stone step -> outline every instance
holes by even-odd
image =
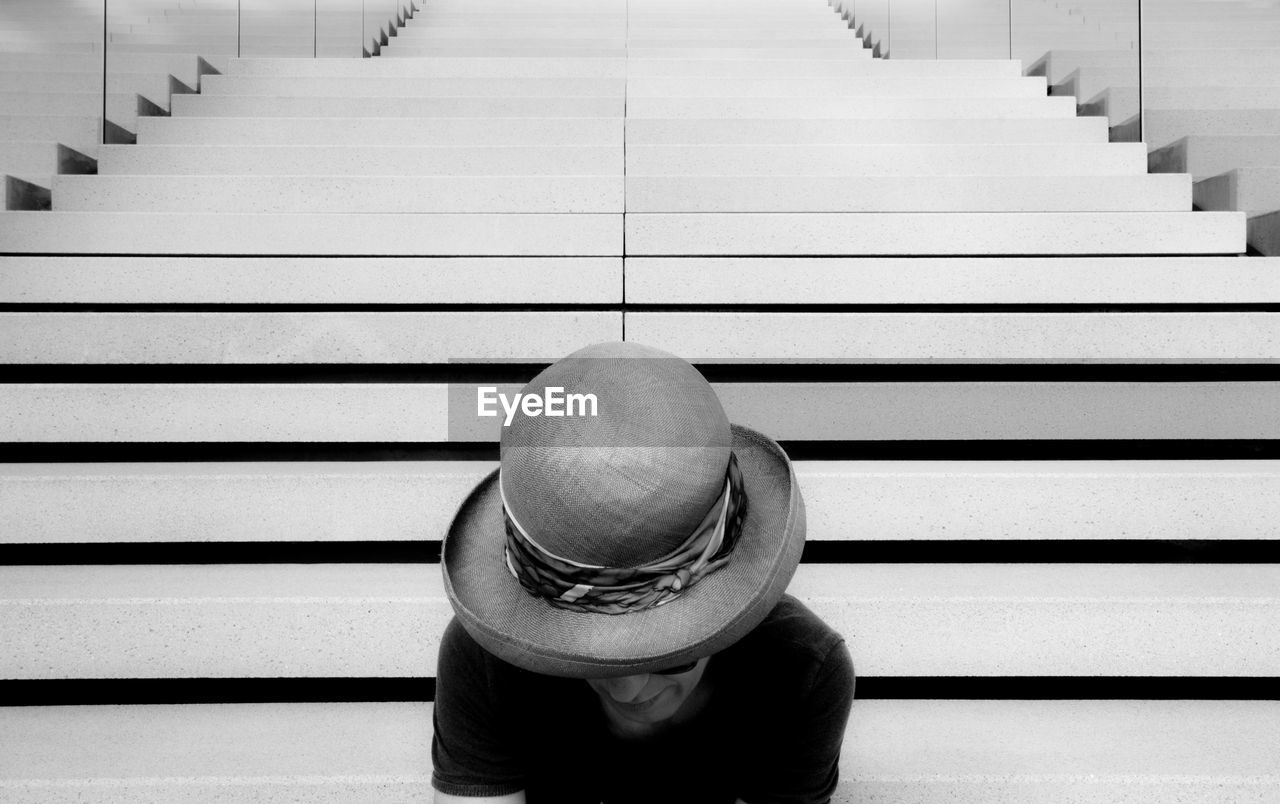
[[[756,117],[735,119],[724,117],[717,119],[626,119],[627,145],[831,145],[900,144],[1107,143],[1106,119],[1069,117],[1039,118],[868,118],[794,119]],[[154,123],[145,119],[139,122],[145,127]]]
[[[71,151],[51,141],[20,141],[0,142],[0,174],[11,176],[45,188],[50,188],[55,174],[62,172],[77,172],[91,169],[97,148],[93,146],[81,146],[80,150]]]
[[[100,99],[103,88],[103,81],[99,64],[99,72],[95,74],[87,72],[79,73],[66,72],[8,71],[0,72],[0,93],[20,93],[38,95],[69,93],[95,93]],[[170,79],[167,74],[155,73],[126,73],[110,69],[108,73],[107,86],[109,94],[136,93],[167,103],[170,90]]]
[[[857,699],[854,703],[841,759],[841,779],[832,799],[835,804],[863,801],[910,802],[945,800],[963,804],[998,801],[1160,804],[1180,798],[1209,801],[1225,795],[1238,802],[1261,804],[1278,792],[1270,749],[1280,737],[1280,703],[1252,701],[934,701]],[[245,800],[298,799],[409,801],[430,799],[431,704],[419,702],[24,707],[3,709],[0,744],[9,759],[0,787],[23,801],[46,804],[71,794],[85,802],[213,800],[232,789]]]
[[[1269,361],[1280,359],[1280,316],[1270,313],[806,313],[640,312],[628,312],[628,329],[638,340],[698,361],[918,362],[927,361],[1014,362],[1162,362]],[[572,314],[438,313],[151,313],[0,313],[0,364],[130,364],[445,363],[452,357],[487,356],[480,343],[505,358],[556,358],[538,339],[523,332],[521,339],[482,335],[483,329],[500,325],[545,332],[545,327],[578,325]],[[460,341],[474,337],[475,347]]]
[[[629,303],[678,305],[837,304],[1254,304],[1280,302],[1280,259],[1225,257],[1172,257],[826,258],[631,258],[626,259],[626,296]],[[33,273],[49,268],[30,268]]]
[[[1160,109],[1194,109],[1198,111],[1223,110],[1245,110],[1252,109],[1269,110],[1280,109],[1280,78],[1274,86],[1261,85],[1226,87],[1214,86],[1182,87],[1149,86],[1143,89],[1143,103],[1145,107]],[[1126,118],[1123,113],[1136,114],[1139,106],[1138,101],[1139,94],[1136,86],[1113,86],[1091,99],[1089,105],[1098,104],[1104,109],[1119,110],[1111,113],[1112,123],[1123,122]]]
[[[731,60],[632,58],[627,61],[628,76],[634,78],[823,78],[827,79],[844,75],[903,78],[910,77],[1018,78],[1021,74],[1021,67],[1016,61],[987,59],[983,60],[903,61],[862,58],[843,60],[834,65],[828,60],[817,60],[800,57],[788,59],[737,59]]]
[[[321,260],[283,257],[0,257],[0,304],[45,303],[199,304],[203,303],[406,304],[620,304],[622,300],[622,258],[530,258],[332,257]]]
[[[1264,313],[806,313],[630,312],[627,319],[628,335],[641,342],[679,353],[687,359],[708,362],[728,360],[890,361],[1077,362],[1139,362],[1272,361],[1280,358],[1280,316]],[[104,343],[116,340],[101,332],[96,338]],[[43,337],[54,341],[54,332]]]
[[[495,147],[524,148],[535,142],[541,147],[622,147],[624,121],[619,117],[548,118],[438,117],[369,118],[351,117],[312,118],[262,117],[195,117],[139,118],[138,123],[138,142],[144,145],[182,144],[205,147],[222,145],[252,147],[274,146],[385,147],[392,143],[415,143],[424,147]],[[1095,128],[1105,137],[1105,127]]]
[[[461,358],[538,358],[551,360],[568,351],[588,332],[598,336],[596,340],[616,339],[620,314],[612,312],[537,312],[351,313],[0,313],[0,328],[8,332],[4,346],[0,348],[0,363],[133,362],[141,363],[264,362],[444,363]],[[87,348],[79,358],[69,353],[76,341]],[[90,346],[88,332],[97,333],[96,343]],[[507,333],[519,331],[521,337],[512,339]]]
[[[1209,178],[1239,167],[1261,167],[1269,165],[1280,165],[1280,135],[1241,136],[1223,135],[1196,135],[1182,138],[1169,145],[1151,152],[1149,156],[1149,168],[1152,172],[1189,173],[1197,180]]]
[[[861,674],[873,676],[1269,676],[1280,672],[1280,643],[1274,637],[1280,622],[1280,569],[1270,565],[1186,564],[801,564],[788,590],[845,637]],[[0,631],[7,647],[0,669],[6,678],[359,677],[433,676],[439,639],[452,615],[438,565],[426,564],[0,566]]]
[[[1240,210],[1250,218],[1280,211],[1280,166],[1240,168],[1194,183],[1194,197],[1197,207],[1208,210]]]
[[[1243,213],[1148,212],[1144,213],[972,213],[961,215],[942,213],[875,213],[631,214],[625,219],[627,254],[640,256],[907,255],[1010,255],[1243,254],[1245,250]]]
[[[1273,540],[1280,524],[1280,466],[1267,461],[1078,461],[1056,462],[799,461],[794,465],[806,500],[809,541],[1090,540]],[[201,542],[371,542],[437,540],[471,488],[498,466],[493,461],[51,464],[0,464],[0,544],[79,544]],[[903,506],[903,499],[931,499],[930,506]],[[66,560],[78,560],[72,546]]]
[[[270,79],[285,78],[363,79],[380,78],[414,79],[429,78],[590,78],[601,79],[626,77],[630,65],[626,58],[521,58],[517,57],[473,58],[426,57],[419,59],[290,59],[246,58],[230,60],[224,80],[246,77]],[[827,62],[816,62],[820,67]]]
[[[811,40],[833,40],[862,46],[853,31],[839,24],[838,18],[833,15],[823,23],[808,19],[797,22],[769,21],[750,27],[718,27],[713,24],[685,25],[675,19],[663,24],[629,24],[624,20],[593,23],[552,25],[545,23],[532,24],[484,25],[461,27],[444,27],[431,24],[410,25],[397,32],[396,45],[431,45],[437,43],[480,40],[500,40],[585,39],[592,40],[624,38],[640,41],[651,40],[675,41],[694,40],[721,43],[748,43],[798,39]]]
[[[620,256],[622,249],[622,215],[530,214],[362,214],[357,221],[348,215],[330,214],[68,212],[0,212],[0,253],[16,254],[65,253],[96,254],[131,254],[337,256]]]
[[[0,107],[9,115],[58,116],[82,116],[101,115],[103,107],[103,97],[100,91],[96,93],[88,92],[44,93],[0,92]],[[109,93],[107,97],[107,112],[108,118],[131,127],[138,113],[141,94],[125,92],[121,93]],[[165,110],[169,107],[169,98],[166,94],[158,97],[145,99]]]
[[[60,73],[83,73],[94,77],[101,87],[102,56],[80,55],[61,53],[39,54],[33,53],[21,54],[0,52],[0,71],[9,72],[29,71],[47,74]],[[109,73],[171,74],[189,86],[196,86],[198,79],[198,57],[191,54],[153,54],[117,53],[113,50],[110,56]],[[214,59],[216,68],[224,69],[226,59]]]
[[[642,145],[627,143],[627,176],[736,176],[805,175],[817,177],[889,175],[898,176],[948,175],[1024,177],[1051,176],[1082,178],[1106,175],[1145,175],[1145,148],[1141,143],[1055,144],[991,144],[909,145],[869,144],[852,147],[848,145]]]
[[[316,98],[386,98],[390,102],[398,102],[402,99],[443,98],[621,98],[628,94],[628,82],[622,78],[529,78],[505,76],[498,78],[383,78],[287,77],[283,78],[210,76],[205,79],[201,94],[209,96]]]
[[[1032,382],[907,381],[884,383],[714,383],[731,419],[783,440],[853,440],[857,441],[1175,439],[1280,439],[1280,425],[1270,413],[1280,404],[1280,386],[1263,381],[1181,382],[1036,381]],[[450,388],[436,384],[364,383],[82,383],[0,384],[0,441],[17,443],[76,442],[130,443],[259,442],[297,443],[300,457],[310,443],[482,442],[496,444],[502,423],[493,419],[448,420]],[[621,337],[621,319],[615,314],[597,314],[577,334],[573,347]],[[475,401],[475,385],[458,385],[452,393]],[[565,347],[536,357],[549,362],[573,350]],[[501,393],[515,393],[520,385],[499,386]]]
[[[984,99],[999,98],[1042,98],[1048,93],[1043,78],[980,78],[968,76],[900,77],[878,76],[868,77],[788,78],[696,78],[683,76],[671,78],[629,78],[627,85],[627,100],[675,98],[806,98],[830,99],[856,97],[896,98],[929,97]]]
[[[329,97],[180,95],[173,98],[173,115],[192,117],[348,117],[358,118],[379,117],[518,117],[541,118],[570,117],[623,117],[624,101],[622,97],[458,97]]]
[[[1191,177],[1178,174],[1117,176],[964,176],[931,174],[906,176],[862,175],[770,175],[727,175],[629,176],[626,182],[626,210],[637,213],[790,213],[794,212],[847,213],[949,212],[958,213],[1039,212],[1096,212],[1187,211],[1191,209]],[[58,177],[54,193],[62,209],[62,187],[71,184],[85,188],[93,183],[78,177]],[[116,196],[104,194],[106,209]]]
[[[628,257],[627,299],[636,304],[726,305],[745,304],[1106,304],[1274,303],[1280,299],[1280,262],[1263,258],[1238,259],[1233,257],[997,258],[698,258],[695,272],[692,259]],[[619,303],[621,299],[621,258],[333,258],[322,261],[275,257],[50,257],[0,256],[0,303],[146,303],[440,303]]]
[[[230,213],[522,213],[622,213],[624,209],[624,180],[620,170],[610,175],[459,176],[453,175],[409,176],[234,175],[128,176],[58,176],[54,178],[54,210],[62,212],[108,212],[127,208],[131,213],[163,212]]]
[[[1270,136],[1280,129],[1280,108],[1264,109],[1199,110],[1185,109],[1170,109],[1147,107],[1144,116],[1144,140],[1152,150],[1166,146],[1183,137],[1197,135]]]
[[[1249,243],[1263,255],[1280,255],[1280,214],[1270,213],[1249,219],[1248,224],[1248,235]]]
[[[98,168],[100,179],[111,176],[251,174],[259,178],[288,175],[393,177],[400,178],[429,175],[452,176],[602,176],[623,174],[623,147],[619,146],[416,146],[244,146],[131,145],[101,147]]]
[[[628,118],[668,118],[683,119],[750,118],[823,119],[846,118],[889,119],[1062,118],[1075,116],[1075,99],[1064,97],[960,98],[940,95],[933,96],[871,98],[851,97],[825,98],[796,98],[784,96],[752,98],[716,97],[629,97],[625,108]],[[180,96],[174,99],[175,109],[183,98],[196,96]]]
[[[382,49],[379,58],[470,57],[494,58],[499,57],[546,58],[568,57],[579,58],[699,59],[720,60],[792,59],[796,58],[819,59],[842,62],[854,59],[872,59],[871,49],[846,46],[835,48],[815,48],[806,44],[787,47],[715,47],[686,44],[660,46],[647,42],[643,44],[579,46],[547,44],[473,45],[453,44],[428,48],[416,48],[388,46]]]
[[[1143,66],[1147,81],[1155,81],[1150,85],[1183,86],[1211,85],[1228,86],[1237,83],[1266,82],[1280,63],[1280,50],[1220,44],[1215,48],[1195,48],[1143,47]],[[1127,77],[1126,85],[1136,83],[1137,67],[1137,51],[1074,50],[1054,49],[1028,68],[1028,74],[1047,76],[1050,85],[1061,83],[1074,71],[1079,70],[1083,81],[1092,81],[1095,73],[1105,76]]]

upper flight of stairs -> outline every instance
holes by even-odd
[[[170,115],[176,97],[200,91],[202,76],[219,73],[231,56],[353,57],[377,51],[409,14],[408,4],[394,0],[374,5],[355,0],[326,3],[323,10],[309,0],[253,0],[230,5],[217,2],[181,3],[176,0],[117,0],[96,10],[71,0],[10,0],[0,12],[0,174],[6,178],[6,209],[49,209],[54,175],[94,173],[99,148],[103,142],[133,142],[140,123],[150,117]]]
[[[1054,81],[999,57],[918,61],[874,58],[870,23],[814,0],[530,0],[511,6],[428,0],[369,58],[229,58],[164,115],[136,119],[136,144],[98,147],[96,175],[53,175],[50,210],[0,214],[0,445],[0,644],[0,800],[420,800],[429,795],[430,679],[449,607],[440,587],[437,543],[466,491],[495,466],[497,429],[449,412],[481,383],[512,390],[544,364],[588,343],[625,338],[669,349],[697,363],[717,389],[731,418],[779,438],[794,457],[809,516],[809,547],[791,590],[847,636],[860,678],[836,801],[1272,801],[1280,792],[1272,748],[1280,736],[1277,538],[1280,474],[1276,467],[1279,262],[1246,256],[1244,213],[1192,211],[1192,176],[1149,173],[1143,144],[1109,142],[1106,118],[1077,116],[1077,99],[1046,94]]]
[[[1199,209],[1240,211],[1247,214],[1249,245],[1263,254],[1280,254],[1280,199],[1272,189],[1280,161],[1266,140],[1280,130],[1280,85],[1275,78],[1280,67],[1280,6],[1273,2],[1210,2],[1206,0],[1169,0],[1145,5],[1142,34],[1142,138],[1150,150],[1150,170],[1194,174],[1194,202]],[[1114,139],[1138,140],[1139,69],[1136,49],[1118,48],[1104,37],[1075,49],[1056,46],[1032,66],[1029,72],[1046,75],[1053,92],[1078,96],[1084,113],[1106,116],[1114,129]],[[1097,25],[1101,32],[1137,33],[1136,6],[1089,0],[1069,0],[1058,5]]]

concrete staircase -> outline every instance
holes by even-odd
[[[203,76],[220,73],[230,56],[262,54],[303,57],[375,54],[410,14],[408,0],[371,4],[357,0],[333,0],[321,11],[311,0],[250,0],[230,5],[209,0],[196,4],[172,0],[118,0],[93,12],[73,0],[11,0],[0,17],[0,163],[6,186],[6,209],[49,210],[54,175],[92,173],[101,143],[134,143],[140,120],[171,114],[174,98],[199,91]]]
[[[1280,254],[1280,200],[1271,189],[1280,160],[1264,140],[1280,129],[1280,86],[1275,77],[1280,69],[1280,8],[1269,2],[1180,0],[1148,4],[1144,23],[1143,140],[1151,150],[1150,169],[1157,172],[1191,173],[1197,181],[1193,199],[1199,209],[1244,211],[1248,216],[1249,245],[1263,254]],[[1101,40],[1086,50],[1052,50],[1029,70],[1046,76],[1055,93],[1076,95],[1083,100],[1082,112],[1108,117],[1116,139],[1137,140],[1138,80],[1136,53],[1102,47]],[[1102,32],[1136,29],[1136,8],[1083,0],[1073,0],[1066,4],[1082,19],[1095,20]],[[1197,34],[1188,41],[1188,29]]]
[[[1273,748],[1280,736],[1280,605],[1277,387],[1270,369],[1280,351],[1277,261],[1246,257],[1243,212],[1193,212],[1190,175],[1147,175],[1143,145],[1107,142],[1107,125],[1008,60],[879,60],[841,13],[815,0],[532,0],[511,8],[428,0],[371,59],[232,58],[164,116],[139,118],[136,145],[101,146],[95,176],[56,175],[51,210],[0,214],[0,440],[10,457],[0,467],[0,691],[0,798],[24,801],[421,800],[429,795],[430,696],[437,642],[450,613],[439,581],[438,542],[463,495],[494,466],[498,428],[456,415],[481,383],[511,390],[545,363],[592,341],[627,338],[679,352],[707,372],[733,419],[778,437],[795,457],[809,512],[809,547],[791,590],[848,637],[860,678],[836,801],[1273,801],[1280,793]]]

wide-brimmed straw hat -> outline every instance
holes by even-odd
[[[760,623],[780,599],[799,562],[805,530],[803,501],[789,458],[773,440],[749,428],[730,423],[710,384],[689,363],[669,353],[628,342],[597,344],[569,355],[535,377],[520,393],[539,401],[516,410],[501,437],[501,466],[477,485],[462,504],[443,543],[442,564],[446,592],[462,625],[481,646],[507,662],[538,673],[565,677],[596,678],[644,673],[688,663],[728,647]]]

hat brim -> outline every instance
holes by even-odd
[[[444,542],[441,560],[445,590],[462,625],[482,647],[507,662],[541,674],[577,678],[600,678],[649,672],[710,655],[733,644],[760,623],[783,595],[800,559],[805,533],[804,506],[790,461],[775,441],[749,428],[733,424],[733,448],[742,471],[749,509],[730,561],[667,604],[636,612],[614,615],[562,610],[527,592],[509,572],[504,561],[504,523],[496,469],[473,489],[455,516]]]

